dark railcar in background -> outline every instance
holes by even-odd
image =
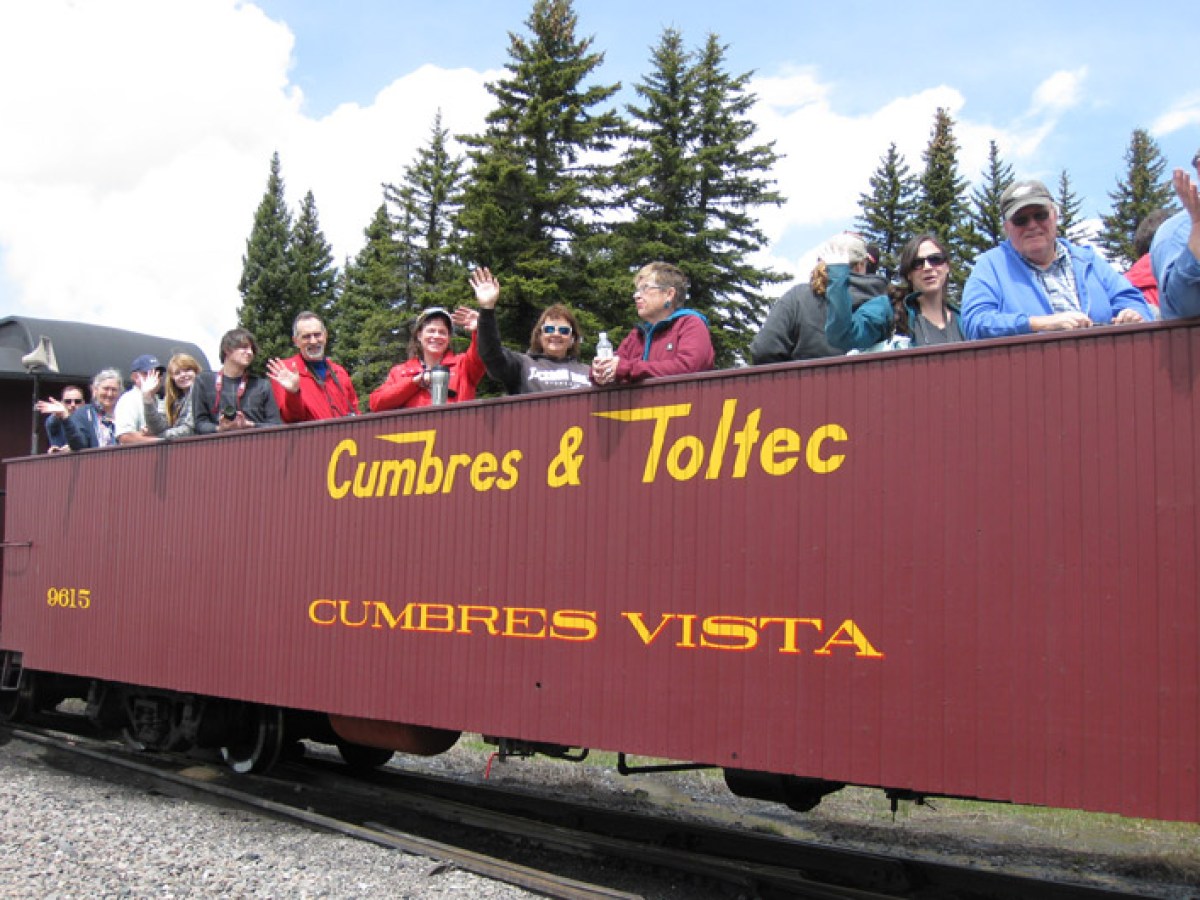
[[[841,784],[1200,821],[1200,602],[1197,590],[1197,327],[1183,324],[1116,329],[724,372],[636,387],[481,402],[172,443],[9,462],[0,643],[10,713],[80,692],[96,715],[152,746],[215,742],[247,769],[269,764],[286,738],[325,730],[349,747],[441,750],[464,730],[543,748],[589,747],[724,766],[734,789],[774,794],[802,809]]]

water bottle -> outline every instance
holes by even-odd
[[[446,404],[448,399],[448,389],[450,374],[449,369],[440,365],[430,369],[430,389],[432,405],[438,406]]]
[[[606,332],[600,332],[596,347],[595,359],[599,360],[610,359],[613,355],[613,349]]]

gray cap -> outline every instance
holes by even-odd
[[[1036,205],[1050,208],[1054,208],[1054,199],[1044,184],[1037,180],[1014,181],[1002,194],[1000,200],[1001,211],[1003,218],[1006,222],[1010,220],[1014,214],[1024,207]]]

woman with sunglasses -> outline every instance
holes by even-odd
[[[189,436],[195,433],[191,389],[202,369],[198,361],[188,353],[176,353],[167,364],[167,379],[164,404],[162,410],[148,398],[144,406],[144,413],[148,429],[151,434],[167,439]]]
[[[410,359],[392,368],[384,384],[369,395],[369,407],[372,412],[404,408],[422,407],[432,405],[431,370],[441,366],[449,370],[448,402],[460,402],[474,399],[477,386],[485,371],[483,363],[479,356],[475,336],[465,354],[455,354],[451,348],[452,324],[451,314],[441,307],[431,307],[419,314],[411,334],[408,349]]]
[[[522,394],[588,388],[590,384],[588,366],[579,361],[579,349],[582,337],[576,317],[564,304],[556,303],[542,313],[533,329],[528,354],[511,351],[502,346],[495,310],[500,294],[499,282],[486,267],[471,273],[470,282],[480,308],[477,319],[477,330],[479,353],[490,376],[501,383],[509,394]],[[476,318],[472,310],[455,311],[455,322],[470,329]]]
[[[960,325],[958,308],[947,299],[947,289],[950,271],[949,255],[943,243],[933,234],[925,233],[910,239],[902,249],[898,272],[905,282],[891,286],[888,294],[874,297],[853,310],[848,286],[852,266],[842,262],[844,240],[833,239],[821,249],[828,268],[829,278],[826,335],[831,344],[844,350],[877,350],[960,342],[965,340]]]

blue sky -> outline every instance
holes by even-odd
[[[313,189],[324,228],[340,258],[354,253],[380,197],[380,182],[398,179],[440,107],[452,132],[476,131],[491,104],[483,85],[507,63],[508,32],[523,32],[530,1],[440,2],[240,0],[0,0],[0,275],[0,312],[94,321],[197,341],[208,350],[234,321],[241,257],[272,152],[279,150],[291,201]],[[762,261],[794,274],[806,271],[814,246],[853,221],[858,197],[890,140],[918,169],[935,107],[947,106],[956,120],[963,176],[977,179],[991,138],[1020,175],[1053,180],[1066,167],[1090,217],[1106,211],[1132,128],[1150,128],[1173,166],[1185,163],[1200,145],[1200,79],[1194,70],[1200,15],[1193,4],[1162,2],[1131,18],[1128,3],[958,5],[668,2],[577,0],[578,28],[606,58],[595,79],[625,84],[627,101],[664,26],[675,26],[694,47],[713,31],[727,44],[730,71],[754,71],[760,131],[785,157],[775,174],[788,203],[761,216],[772,245]]]

